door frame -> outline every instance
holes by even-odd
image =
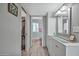
[[[42,17],[44,16],[39,16],[34,15],[30,16],[30,24],[31,24],[30,27],[30,37],[31,49],[32,47],[32,33],[31,35],[32,29],[31,31],[32,27],[32,23],[31,22],[32,18],[31,17]],[[43,39],[44,33],[42,29],[42,47],[44,47],[43,45],[43,41],[44,37]],[[43,29],[45,28],[43,27],[42,27]],[[43,23],[43,22],[42,21],[42,23]]]
[[[26,39],[28,38],[26,37],[26,23],[27,23],[26,16],[22,16],[22,14],[21,14],[21,19],[22,17],[25,17],[25,50],[26,50]],[[25,15],[27,15],[27,13],[23,7],[23,6],[21,7],[21,13],[23,11],[25,13]],[[21,26],[21,30],[22,30],[22,26]],[[21,44],[22,44],[22,41]],[[22,20],[22,19],[21,20]],[[21,40],[22,40],[22,39]]]

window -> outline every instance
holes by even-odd
[[[39,32],[39,23],[32,23],[33,32]]]

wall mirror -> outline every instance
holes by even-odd
[[[56,20],[56,26],[57,32],[56,30],[57,34],[65,36],[69,36],[71,33],[71,11],[72,7],[71,9],[72,4],[64,4],[58,9],[60,10],[57,10],[56,14],[55,12]]]

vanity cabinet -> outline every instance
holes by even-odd
[[[47,45],[48,51],[50,56],[54,56],[55,55],[54,52],[55,52],[54,49],[55,51],[54,45],[55,47],[54,43],[55,43],[52,39],[51,37],[48,37],[47,41]]]
[[[48,36],[47,42],[47,46],[48,50],[50,56],[79,56],[79,43],[77,42],[74,43],[68,42],[65,43],[64,39],[58,38],[60,37]],[[63,40],[63,41],[62,42],[62,40]]]
[[[66,47],[62,44],[59,42],[55,40],[53,40],[55,43],[55,51],[54,49],[55,53],[55,56],[65,56],[66,54]]]
[[[51,37],[48,37],[48,41],[46,42],[48,42],[48,46],[46,47],[48,47],[49,55],[52,56],[65,56],[66,53],[64,52],[66,51],[65,46],[60,43]]]

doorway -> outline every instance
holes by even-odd
[[[21,37],[21,50],[25,50],[25,17],[22,17],[22,26]]]
[[[31,47],[36,46],[38,44],[42,46],[42,42],[43,34],[43,21],[42,17],[37,16],[39,17],[31,16]]]

